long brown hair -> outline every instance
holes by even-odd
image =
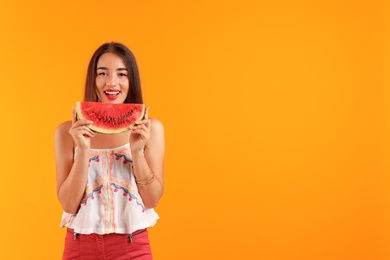
[[[96,80],[97,63],[101,55],[105,53],[113,53],[121,57],[128,71],[127,77],[128,77],[130,85],[129,91],[126,99],[123,103],[143,103],[142,95],[139,72],[135,57],[131,51],[124,45],[115,41],[110,43],[106,43],[100,46],[94,53],[89,63],[87,74],[85,89],[84,101],[97,102],[98,98],[96,92]]]

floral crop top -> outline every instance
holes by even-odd
[[[70,214],[64,211],[62,216],[61,227],[65,227],[73,228],[76,233],[86,234],[95,233],[99,234],[118,233],[126,234],[149,227],[154,226],[159,217],[157,213],[152,209],[146,209],[143,204],[142,200],[137,187],[132,169],[132,162],[129,143],[122,146],[111,149],[90,149],[90,154],[87,186],[79,210],[76,214]],[[74,154],[77,156],[77,149]]]

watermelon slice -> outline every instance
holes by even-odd
[[[114,134],[123,132],[129,130],[130,126],[134,125],[136,120],[140,120],[144,117],[145,108],[144,104],[131,104],[127,103],[117,104],[98,102],[76,102],[75,108],[76,108],[77,119],[85,119],[93,121],[93,125],[88,125],[89,128],[96,132],[107,134]]]

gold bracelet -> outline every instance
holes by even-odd
[[[154,181],[155,175],[153,172],[150,172],[149,176],[143,179],[137,179],[135,176],[135,181],[137,185],[141,187],[145,187],[150,184]]]

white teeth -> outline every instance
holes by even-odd
[[[111,92],[105,91],[106,94],[111,95],[116,95],[120,93],[118,92]]]

